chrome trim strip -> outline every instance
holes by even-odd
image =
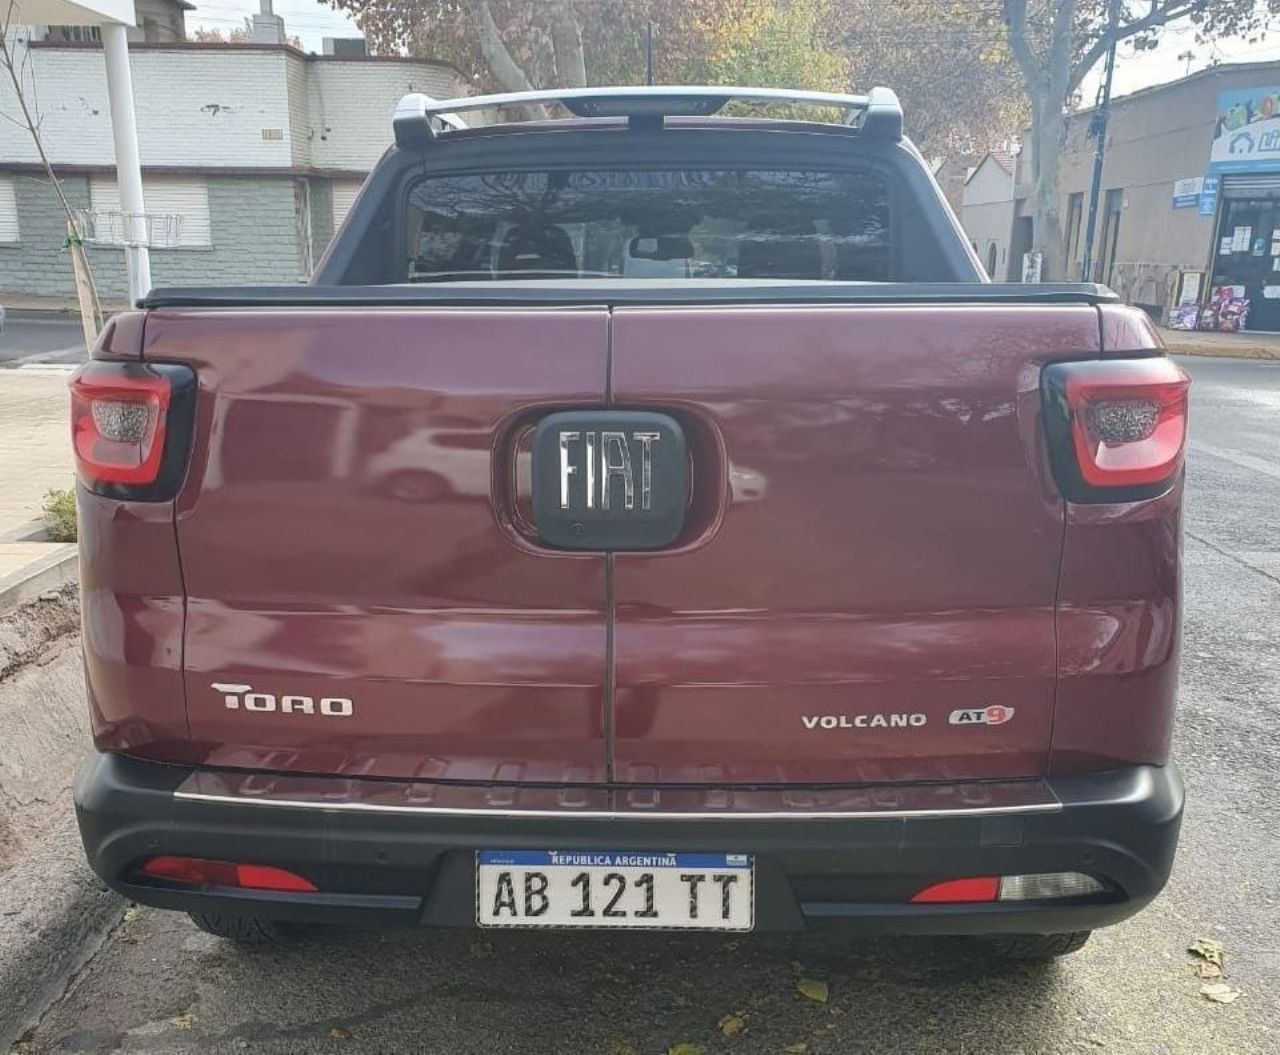
[[[504,818],[524,817],[566,819],[685,821],[704,821],[711,818],[754,821],[873,819],[1001,815],[1060,812],[1063,807],[1060,801],[1016,805],[946,809],[863,811],[817,811],[739,812],[710,810],[701,812],[658,812],[603,810],[498,809],[409,806],[354,802],[321,803],[290,799],[254,798],[179,790],[172,793],[175,799],[297,809],[312,809],[324,812],[358,812]]]

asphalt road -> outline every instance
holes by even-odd
[[[77,363],[87,358],[83,332],[78,321],[61,318],[18,318],[10,315],[6,322],[5,331],[0,337],[0,368],[12,367],[27,363]]]
[[[1264,1053],[1280,1051],[1280,685],[1280,365],[1232,360],[1186,360],[1195,381],[1186,545],[1187,607],[1181,714],[1176,748],[1191,794],[1172,885],[1152,907],[1127,923],[1098,933],[1085,950],[1048,968],[994,965],[964,942],[923,940],[818,941],[794,938],[726,939],[450,933],[327,933],[289,950],[250,954],[199,933],[184,917],[136,909],[21,1050],[32,1052],[470,1052],[661,1053],[683,1042],[712,1052],[903,1053]],[[1185,949],[1197,937],[1214,937],[1226,944],[1228,981],[1243,994],[1230,1006],[1208,1002]],[[795,989],[802,976],[828,983],[829,1002],[813,1003]],[[717,1024],[731,1014],[745,1027],[728,1038]]]

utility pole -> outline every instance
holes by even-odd
[[[1096,141],[1084,254],[1081,272],[1081,281],[1090,281],[1093,268],[1093,254],[1099,199],[1105,157],[1109,109],[1117,47],[1119,0],[1111,0],[1110,5],[1108,28],[1110,39],[1104,78],[1098,101],[1090,123],[1090,134],[1094,136]]]
[[[653,23],[651,19],[647,22],[646,35],[646,61],[645,84],[650,86],[654,84],[653,28]]]

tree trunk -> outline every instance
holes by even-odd
[[[1032,147],[1032,169],[1033,183],[1031,193],[1033,225],[1033,248],[1042,252],[1042,280],[1069,280],[1064,254],[1060,199],[1060,169],[1067,128],[1066,118],[1061,106],[1050,104],[1042,108],[1033,106]]]
[[[582,32],[582,27],[570,3],[566,2],[557,6],[551,25],[551,35],[556,71],[561,86],[567,88],[585,87],[587,83]]]
[[[1032,108],[1032,207],[1033,229],[1032,247],[1042,252],[1042,279],[1063,277],[1065,269],[1060,203],[1060,166],[1067,128],[1065,109],[1072,76],[1071,63],[1075,29],[1076,0],[1058,0],[1054,6],[1046,53],[1038,56],[1032,49],[1027,30],[1027,0],[1006,0],[1005,9],[1011,50],[1019,67]]]

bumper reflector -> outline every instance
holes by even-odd
[[[973,877],[949,880],[934,884],[916,893],[911,899],[911,903],[929,903],[933,904],[1044,900],[1088,896],[1103,892],[1105,888],[1099,881],[1088,875],[1076,872],[1050,873],[996,877]]]
[[[995,901],[998,895],[1000,882],[999,878],[993,876],[956,879],[934,884],[920,891],[911,898],[911,903],[947,903],[988,902]]]
[[[319,889],[307,879],[289,871],[271,866],[245,864],[188,857],[163,855],[150,858],[143,862],[139,870],[143,876],[193,886],[215,886],[262,890],[293,892],[315,892]]]

